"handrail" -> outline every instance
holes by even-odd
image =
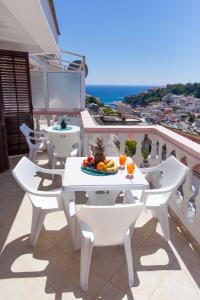
[[[139,125],[122,126],[116,125],[108,125],[104,126],[95,124],[95,123],[88,111],[81,111],[81,115],[83,127],[86,133],[122,133],[138,133],[151,134],[155,134],[167,141],[173,144],[180,149],[195,157],[196,159],[200,160],[200,145],[164,127],[159,125],[147,125],[143,126]]]
[[[77,56],[78,57],[85,58],[85,56],[74,52],[68,51],[61,49],[60,48],[60,52],[65,53],[71,55]]]
[[[81,109],[66,110],[66,109],[59,110],[51,109],[52,110],[42,109],[38,110],[34,109],[33,112],[33,116],[46,115],[63,115],[67,114],[72,115],[80,115],[80,113]]]

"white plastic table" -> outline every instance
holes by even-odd
[[[127,178],[127,173],[126,169],[124,170],[119,170],[117,174],[112,175],[98,176],[91,175],[84,173],[81,169],[81,164],[84,158],[82,157],[69,157],[66,161],[64,175],[63,184],[63,188],[65,191],[69,191],[73,192],[78,191],[86,191],[84,192],[93,191],[103,191],[107,190],[114,191],[120,191],[125,190],[125,191],[137,189],[141,190],[142,189],[148,189],[149,185],[147,181],[143,175],[136,165],[133,179]],[[118,157],[113,158],[116,162],[118,165]]]
[[[123,191],[127,192],[131,190],[137,189],[141,190],[150,188],[147,181],[144,176],[136,166],[133,179],[131,179],[126,177],[127,173],[126,170],[119,170],[117,174],[112,175],[98,176],[91,175],[84,173],[81,169],[81,164],[84,158],[82,157],[68,157],[66,161],[63,182],[63,194],[62,192],[64,210],[70,229],[73,245],[74,250],[80,249],[80,243],[81,239],[79,223],[76,217],[75,192],[78,191],[84,191],[88,194],[90,193],[94,195],[96,191],[107,191],[111,192],[111,202],[117,196],[119,192]],[[113,158],[116,162],[118,165],[118,157]],[[105,199],[108,197],[104,197]],[[109,202],[109,196],[108,199]]]
[[[69,156],[71,156],[71,152],[74,150],[72,148],[74,144],[77,144],[76,155],[77,157],[77,152],[79,156],[81,152],[80,131],[80,127],[78,126],[71,125],[67,125],[67,129],[60,129],[59,125],[55,125],[44,129],[47,133],[48,137],[48,139],[51,143],[56,154],[56,157],[64,158],[64,159]]]

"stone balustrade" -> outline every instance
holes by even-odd
[[[125,152],[125,141],[128,139],[134,139],[137,143],[136,151],[133,158],[137,165],[142,166],[143,158],[141,148],[146,135],[147,135],[151,142],[151,152],[148,158],[149,165],[155,165],[161,162],[163,158],[163,154],[165,151],[165,158],[173,154],[178,159],[186,163],[190,170],[184,183],[176,195],[175,193],[169,203],[170,208],[175,214],[187,230],[198,243],[200,246],[200,187],[200,177],[194,174],[193,169],[195,165],[200,164],[200,145],[162,126],[105,126],[97,125],[87,111],[83,111],[81,114],[84,138],[83,143],[83,154],[86,155],[90,154],[90,145],[93,144],[97,136],[103,138],[106,146],[106,155],[115,156]]]

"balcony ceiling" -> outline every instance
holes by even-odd
[[[17,1],[9,0],[0,0],[0,49],[14,50],[23,51],[31,53],[58,53],[59,49],[57,44],[56,39],[54,28],[50,28],[53,26],[48,21],[46,17],[46,13],[43,9],[38,0],[21,0]]]

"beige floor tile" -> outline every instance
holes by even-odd
[[[143,229],[139,228],[135,228],[133,232],[132,239],[131,244],[132,242],[132,250],[135,252],[136,251],[146,242],[147,238],[148,237],[144,237],[145,233],[140,231],[144,231]]]
[[[14,220],[14,221],[7,237],[7,239],[5,245],[9,244],[9,243],[13,242],[18,239],[22,238],[24,236],[30,235],[31,229],[31,224],[25,224],[23,221],[19,220]]]
[[[176,260],[176,256],[172,250],[170,246],[164,239],[159,236],[151,240],[147,239],[135,253],[134,256],[136,262],[142,266],[150,268],[153,270],[165,270],[169,269],[171,264]],[[155,242],[158,238],[159,242],[157,241]]]
[[[97,275],[92,272],[90,272],[89,279],[89,287],[87,292],[84,292],[80,287],[80,268],[76,266],[74,269],[69,272],[66,273],[61,275],[58,279],[50,283],[50,284],[54,291],[56,295],[62,295],[62,299],[70,300],[75,299],[91,299],[96,294],[105,286],[106,282],[106,280]]]
[[[53,247],[54,246],[47,241],[42,242],[41,244],[40,241],[34,249],[30,244],[29,240],[29,236],[23,236],[6,245],[2,252],[0,256],[0,278],[5,278],[8,276],[17,276],[13,273],[15,273],[15,267],[20,270],[21,267],[22,271],[17,271],[22,273],[25,271],[23,271],[25,267],[31,271],[35,264],[39,269],[43,270],[44,268],[44,263],[45,259],[40,255],[45,252],[47,248]],[[27,262],[27,258],[28,256],[29,260]],[[40,265],[41,262],[41,267]]]
[[[45,273],[50,281],[52,282],[54,281],[63,274],[67,274],[73,271],[78,268],[79,268],[79,261],[78,261],[76,256],[75,255],[71,255],[68,253],[59,248],[54,246],[40,256],[40,259],[47,261],[48,261],[48,265]]]
[[[200,268],[198,264],[195,264],[188,260],[189,259],[184,259],[184,263],[187,270],[185,271],[187,274],[191,279],[197,289],[199,293],[200,296]]]
[[[134,297],[134,299],[149,299],[149,297],[153,292],[158,285],[161,280],[164,276],[167,271],[165,270],[159,270],[153,271],[147,267],[143,267],[139,265],[136,263],[134,263],[134,282],[133,286],[129,289],[128,282],[128,278],[127,267],[125,264],[119,268],[112,278],[111,279],[111,283],[115,285],[117,287],[122,291],[127,293],[128,295],[129,291],[131,291]]]
[[[174,247],[179,253],[187,241],[187,237],[186,237],[184,232],[183,231],[180,227],[171,216],[169,216],[169,220],[170,236],[170,240],[171,244],[173,244]],[[156,233],[161,236],[160,237],[161,239],[164,238],[163,235],[163,233],[160,225],[158,221],[158,223],[156,229]],[[157,241],[155,240],[154,240],[155,242]],[[159,240],[158,241],[159,243]]]
[[[183,259],[186,258],[192,262],[199,265],[200,268],[200,253],[195,249],[191,243],[187,242],[183,248],[180,253],[180,255]]]
[[[11,267],[11,271],[16,274],[19,274],[24,272],[31,273],[33,272],[36,273],[44,272],[47,267],[49,263],[47,260],[41,260],[34,258],[32,254],[30,253],[26,254],[24,254],[18,257],[13,263]]]
[[[94,247],[91,262],[91,271],[92,271],[103,278],[107,279],[107,281],[120,266],[124,261],[125,263],[125,254],[123,246],[114,246],[112,247]]]
[[[44,224],[46,230],[56,230],[58,231],[67,226],[67,221],[65,215],[63,211],[59,211],[57,212],[53,212],[48,214],[45,219]]]
[[[198,294],[194,288],[193,288],[192,284],[189,279],[185,272],[182,270],[168,270],[166,274],[155,291],[152,295],[150,299],[153,300],[178,300],[176,299],[186,300],[190,299],[194,300],[198,300],[200,299]]]
[[[128,299],[127,297],[126,299],[126,294],[125,294],[116,287],[110,283],[107,283],[104,288],[99,291],[92,299],[93,300],[101,299],[106,300],[117,300]]]
[[[175,270],[177,268],[178,270],[177,265],[183,271],[184,271],[190,281],[196,290],[199,295],[199,299],[200,297],[200,268],[198,264],[193,263],[189,260],[186,258],[184,258],[178,257],[178,260],[171,265],[174,267]]]
[[[58,241],[57,246],[63,250],[64,252],[66,251],[70,254],[76,256],[76,257],[80,262],[80,250],[76,251],[74,251],[73,247],[72,240],[70,232],[69,227],[63,228],[64,232],[65,230],[65,235],[62,239]]]
[[[46,277],[35,277],[23,278],[24,277],[16,279],[14,278],[1,279],[0,282],[0,292],[1,290],[0,298],[3,300],[7,300],[11,299],[16,300],[28,300],[26,299],[33,300],[54,300],[55,298],[55,294],[51,293],[51,295],[49,292],[49,294],[45,292],[46,286]]]

